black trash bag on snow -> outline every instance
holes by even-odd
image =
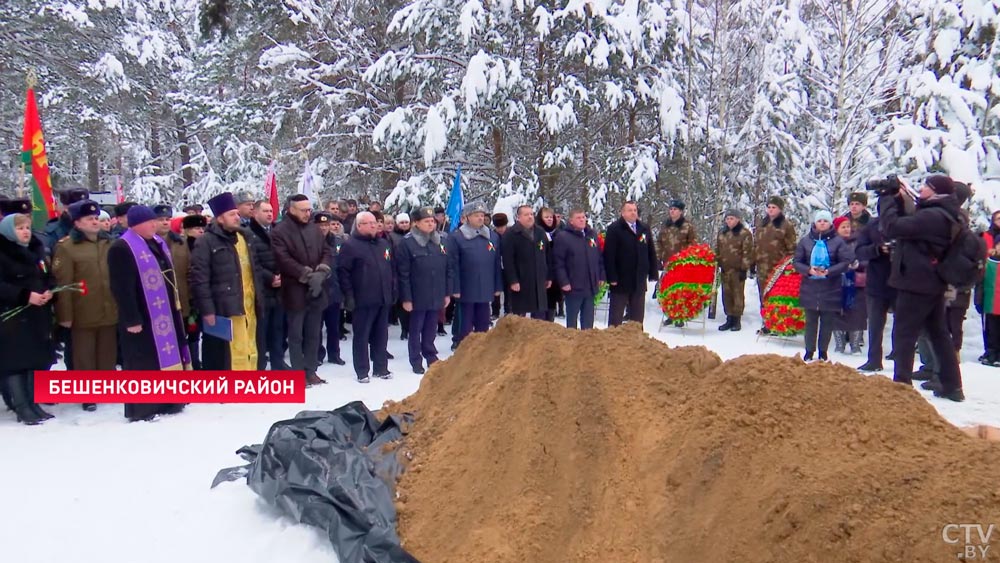
[[[269,504],[278,508],[295,520],[324,530],[342,563],[420,563],[401,548],[397,533],[393,486],[403,469],[394,450],[386,445],[403,438],[402,423],[407,422],[391,415],[380,425],[374,415],[361,401],[350,403],[333,411],[303,411],[290,420],[279,421],[271,427],[263,444],[243,447],[236,452],[251,463],[246,466],[221,470],[211,486],[245,477],[249,486]]]

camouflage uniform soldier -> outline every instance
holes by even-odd
[[[872,217],[866,208],[868,203],[868,198],[866,192],[853,192],[848,198],[849,211],[844,216],[850,220],[852,231],[855,235],[861,232],[870,221]]]
[[[665,222],[658,235],[656,246],[658,253],[658,258],[665,267],[671,258],[686,247],[697,244],[697,234],[693,224],[689,223],[684,215],[685,204],[677,199],[670,203],[669,213],[670,219]]]
[[[722,295],[724,310],[727,316],[726,322],[719,327],[719,331],[741,331],[741,317],[744,311],[744,287],[748,272],[753,265],[755,259],[753,238],[750,232],[743,224],[738,210],[728,210],[725,215],[725,225],[717,236],[716,255],[721,274]]]
[[[784,200],[777,196],[772,196],[767,202],[767,215],[756,231],[755,249],[756,253],[755,265],[757,276],[758,289],[762,309],[764,298],[764,290],[771,272],[783,259],[794,254],[798,239],[794,225],[783,216]],[[762,329],[765,334],[767,329]]]

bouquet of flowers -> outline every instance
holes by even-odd
[[[687,321],[697,316],[707,305],[711,298],[716,267],[716,257],[711,247],[707,244],[691,245],[682,250],[671,259],[659,283],[657,296],[661,309],[668,318],[674,321]]]
[[[595,294],[594,302],[595,306],[601,303],[606,295],[610,287],[607,282],[601,282],[596,295]],[[600,252],[603,254],[605,246],[605,233],[602,232],[597,235],[597,242]]]
[[[776,266],[772,272],[765,287],[765,296],[762,314],[765,327],[774,335],[783,336],[792,336],[802,333],[805,327],[805,318],[804,311],[799,305],[799,293],[802,277],[794,268],[792,264],[792,257],[788,257]]]
[[[75,283],[59,286],[50,291],[54,294],[66,291],[72,291],[80,293],[82,295],[87,295],[88,291],[85,281],[81,281]],[[12,319],[32,305],[28,304],[7,311],[0,315],[0,322],[6,322]]]
[[[594,298],[594,302],[595,306],[600,304],[602,302],[608,291],[610,286],[607,282],[601,282],[598,288],[598,290]]]

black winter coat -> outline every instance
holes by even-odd
[[[242,276],[236,246],[237,234],[244,237],[248,245],[252,271],[257,271],[256,257],[253,246],[253,235],[247,230],[239,229],[237,233],[227,233],[217,224],[213,223],[195,243],[191,261],[191,269],[189,273],[189,282],[193,305],[203,317],[209,315],[218,315],[228,317],[245,315]],[[258,318],[263,314],[262,289],[259,284],[259,278],[254,275],[255,307]]]
[[[901,199],[890,195],[879,197],[880,221],[881,229],[886,238],[897,241],[891,257],[891,272],[888,285],[896,289],[926,295],[943,295],[948,287],[936,271],[936,262],[942,257],[950,244],[953,221],[947,217],[960,220],[960,207],[957,200],[951,195],[918,202],[914,213],[908,214]]]
[[[53,322],[53,300],[43,306],[30,306],[8,321],[0,323],[0,376],[38,370],[48,370],[55,361],[55,348],[51,337]],[[54,280],[46,257],[47,251],[41,239],[33,235],[28,247],[23,247],[0,236],[0,314],[27,304],[31,292],[42,293],[54,287]]]
[[[315,298],[309,297],[309,286],[301,280],[309,270],[316,271],[319,265],[328,265],[331,259],[329,247],[317,224],[310,222],[304,224],[286,214],[285,218],[272,230],[272,248],[278,268],[282,276],[282,282],[280,290],[282,304],[287,311],[301,311],[309,307],[325,308],[327,300],[325,291]]]
[[[540,215],[536,215],[536,225],[545,231],[549,241],[549,243],[547,251],[549,255],[547,259],[552,271],[551,276],[553,282],[547,290],[546,294],[549,310],[556,310],[557,304],[563,301],[563,293],[559,284],[555,283],[554,260],[553,250],[555,237],[563,230],[564,226],[556,222],[552,228],[547,227],[542,221]]]
[[[328,302],[331,304],[342,304],[344,301],[344,296],[341,289],[336,267],[339,257],[340,250],[343,243],[346,238],[342,235],[338,236],[331,233],[326,236],[325,243],[329,246],[330,252],[330,258],[327,263],[331,268],[332,275],[326,281],[325,286],[328,296]]]
[[[257,281],[257,286],[261,288],[261,296],[262,304],[265,309],[270,309],[278,304],[279,294],[279,289],[272,287],[274,275],[279,274],[272,247],[271,232],[255,220],[251,220],[249,228],[254,237],[253,244],[257,265],[254,271]]]
[[[553,280],[549,260],[551,255],[548,250],[550,243],[544,230],[536,226],[525,228],[519,224],[516,224],[502,236],[501,247],[504,283],[510,291],[512,313],[525,314],[545,311],[549,308],[547,294],[547,283]],[[510,289],[514,283],[521,285],[519,292]]]
[[[597,293],[599,285],[605,279],[605,269],[596,234],[588,227],[583,231],[577,231],[567,228],[556,233],[553,247],[555,283],[561,288],[567,285],[571,286],[571,290],[565,295],[592,297]]]
[[[445,245],[453,282],[452,295],[459,294],[463,303],[492,303],[495,294],[503,290],[501,266],[501,240],[496,232],[488,230],[489,239],[478,234],[471,239],[467,238],[461,227],[445,238]],[[444,237],[445,233],[438,232]]]
[[[342,246],[338,257],[337,272],[346,303],[359,307],[389,305],[395,303],[394,288],[394,277],[391,248],[388,239],[357,234],[353,234]]]
[[[396,267],[398,282],[398,293],[400,302],[411,302],[414,311],[436,311],[444,308],[444,298],[453,293],[451,271],[448,267],[448,258],[442,239],[435,243],[432,239],[422,246],[413,234],[409,234],[397,244]]]
[[[645,290],[647,281],[657,281],[659,268],[653,236],[648,227],[639,221],[636,222],[636,233],[633,233],[628,224],[623,218],[619,219],[608,226],[605,237],[604,260],[607,281],[611,286],[610,291],[617,293],[628,293]]]
[[[856,259],[866,266],[866,282],[865,293],[868,297],[891,301],[895,301],[895,290],[889,286],[888,282],[891,270],[891,264],[890,255],[882,253],[880,249],[886,242],[880,228],[880,219],[874,216],[858,235],[855,251]]]
[[[854,258],[853,252],[848,244],[831,229],[820,235],[813,226],[808,234],[799,241],[794,258],[794,269],[803,276],[800,288],[800,305],[803,309],[818,311],[841,311],[843,307],[843,274],[847,272]],[[812,252],[817,240],[826,240],[831,262],[826,277],[822,279],[812,279],[809,274]]]

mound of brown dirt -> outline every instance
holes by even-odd
[[[880,377],[866,378],[843,366],[811,365],[780,356],[750,356],[724,363],[704,348],[670,348],[631,327],[602,331],[570,331],[549,323],[507,317],[490,333],[470,337],[450,360],[436,364],[425,377],[418,392],[398,407],[418,415],[405,446],[414,459],[398,486],[400,534],[408,551],[427,563],[546,562],[624,562],[953,561],[966,543],[947,544],[941,533],[947,524],[1000,524],[1000,446],[967,436],[943,420],[919,394]],[[1000,528],[989,539],[988,561],[1000,558]]]

